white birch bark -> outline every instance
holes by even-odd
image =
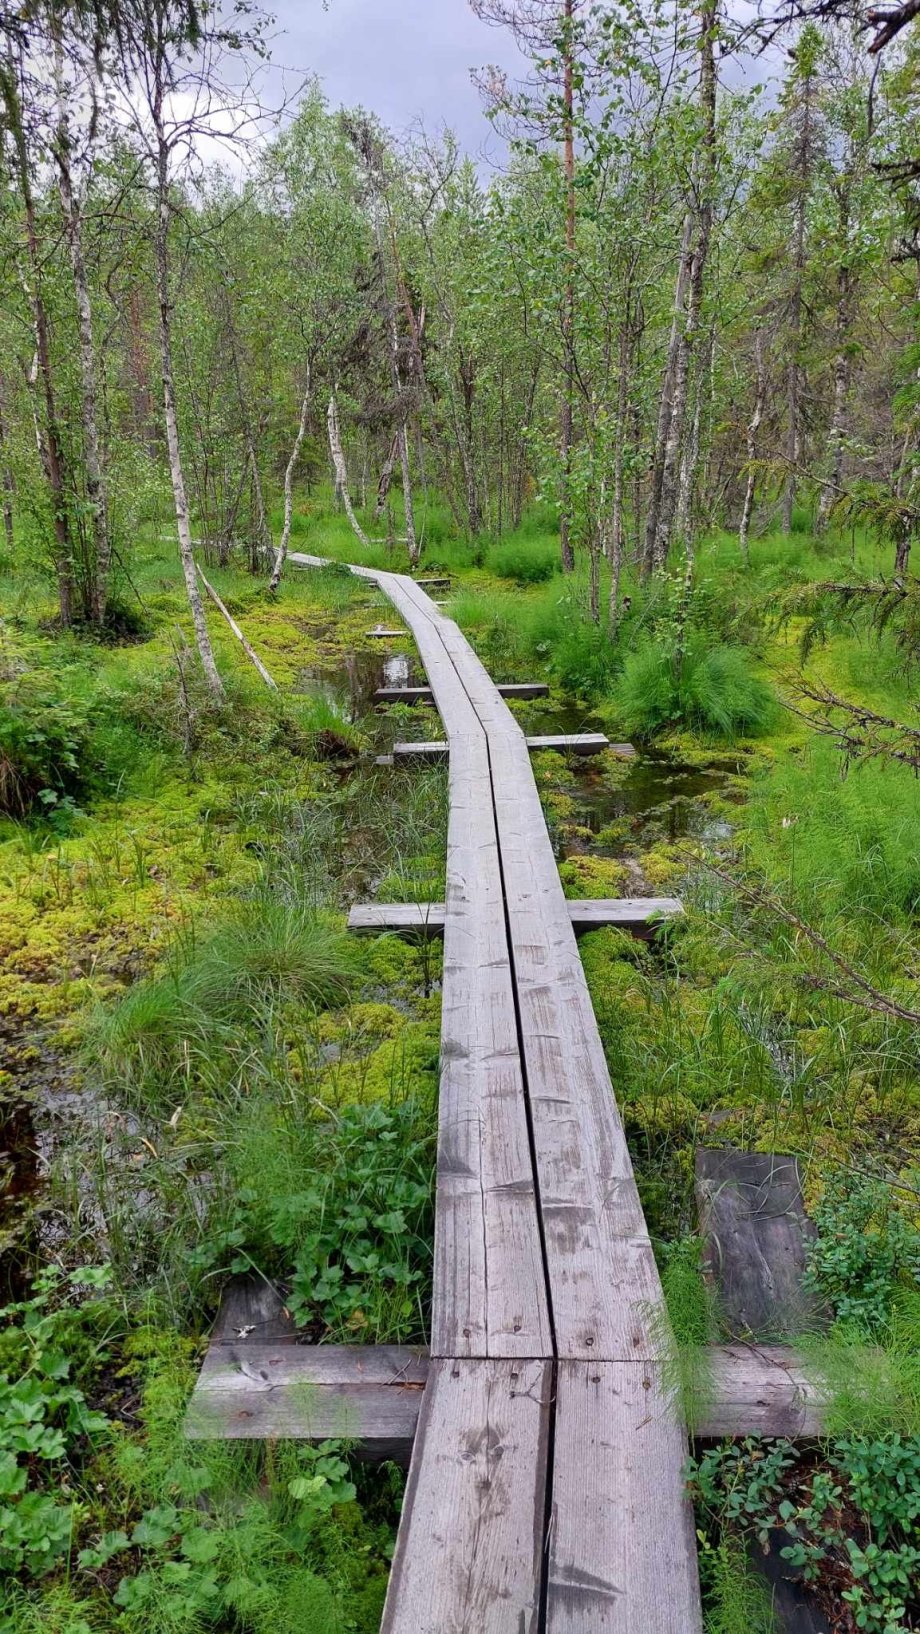
[[[305,434],[312,396],[312,379],[310,367],[308,363],[306,385],[302,401],[299,422],[294,444],[285,472],[284,485],[284,512],[282,534],[275,556],[268,588],[272,592],[276,592],[280,582],[289,546],[292,519],[293,479]]]
[[[371,542],[358,521],[350,497],[346,462],[341,440],[337,403],[335,393],[331,392],[329,401],[327,416],[329,443],[336,479],[337,493],[341,498],[350,526],[363,546],[369,547]]]

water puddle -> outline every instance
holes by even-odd
[[[300,671],[295,688],[297,692],[322,698],[354,724],[374,708],[374,694],[378,688],[426,684],[418,662],[406,654],[386,654],[359,650],[335,664],[309,666]]]
[[[711,809],[708,797],[716,795],[733,803],[741,803],[743,796],[732,784],[739,771],[739,762],[716,761],[704,767],[687,765],[669,756],[645,750],[612,776],[589,765],[574,772],[574,785],[567,789],[575,809],[573,826],[585,832],[573,841],[574,848],[614,857],[634,848],[637,842],[647,844],[692,837],[715,842],[730,837],[731,824]]]

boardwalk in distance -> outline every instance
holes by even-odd
[[[694,1530],[682,1474],[686,1438],[661,1385],[662,1293],[623,1130],[523,735],[498,690],[455,624],[407,576],[356,568],[382,589],[414,637],[449,746],[450,803],[444,945],[437,1202],[431,1355],[382,1630],[390,1634],[700,1634],[701,1616]],[[293,565],[321,566],[319,559],[292,555]]]

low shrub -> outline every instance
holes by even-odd
[[[35,687],[23,688],[0,705],[0,811],[15,818],[25,818],[37,811],[49,813],[66,802],[72,806],[88,783],[91,769],[89,755],[91,733],[87,710],[79,703]]]
[[[754,735],[766,729],[773,717],[775,706],[770,688],[751,672],[746,654],[731,647],[706,648],[697,637],[691,639],[681,656],[673,641],[646,641],[626,658],[616,694],[625,730],[647,739],[668,727],[681,725],[728,740],[741,735]]]

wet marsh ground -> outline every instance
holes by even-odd
[[[325,1468],[306,1447],[190,1475],[180,1418],[224,1280],[241,1269],[281,1279],[309,1338],[425,1340],[439,1035],[439,943],[345,939],[343,917],[353,900],[442,900],[447,778],[443,768],[377,768],[395,739],[441,735],[430,706],[376,708],[376,687],[424,683],[411,642],[370,638],[384,604],[345,574],[290,574],[276,604],[245,573],[214,571],[217,586],[279,684],[281,698],[267,694],[221,623],[211,625],[231,704],[214,715],[181,645],[186,616],[169,547],[150,549],[137,575],[147,621],[143,640],[113,649],[53,634],[42,584],[2,586],[2,660],[10,696],[63,721],[84,781],[0,833],[0,1059],[4,1105],[0,1160],[5,1298],[40,1306],[5,1318],[9,1371],[26,1321],[39,1321],[71,1357],[69,1380],[110,1422],[67,1445],[60,1531],[45,1572],[16,1559],[13,1631],[160,1629],[303,1627],[374,1634],[401,1490],[397,1472],[371,1478],[328,1450]],[[779,710],[768,732],[727,742],[677,727],[639,744],[635,759],[534,756],[534,771],[569,896],[680,895],[687,913],[648,944],[608,929],[583,938],[581,950],[665,1283],[694,1251],[693,1149],[716,1140],[799,1154],[813,1208],[842,1164],[901,1186],[898,1218],[910,1226],[920,1151],[916,1032],[904,1020],[853,1004],[788,914],[819,930],[876,987],[911,1005],[917,965],[920,829],[914,786],[894,769],[856,766],[845,779],[831,745]],[[511,707],[528,733],[600,730],[622,740],[614,678],[599,676],[576,585],[517,590],[457,563],[452,602],[495,680],[548,680],[550,698]],[[840,633],[814,655],[815,671],[893,711],[904,706],[905,680],[893,639]],[[778,688],[795,655],[795,631],[758,633],[748,660]],[[232,1565],[253,1544],[252,1611],[235,1609]],[[215,1535],[189,1545],[201,1511],[185,1490],[208,1478]],[[563,680],[556,662],[559,630],[579,636]],[[888,1258],[892,1298],[907,1284],[898,1255]],[[866,1230],[890,1241],[889,1218],[876,1212]],[[719,1519],[708,1533],[716,1550],[734,1535]],[[99,1538],[126,1537],[103,1562]],[[718,544],[703,573],[719,576]]]

